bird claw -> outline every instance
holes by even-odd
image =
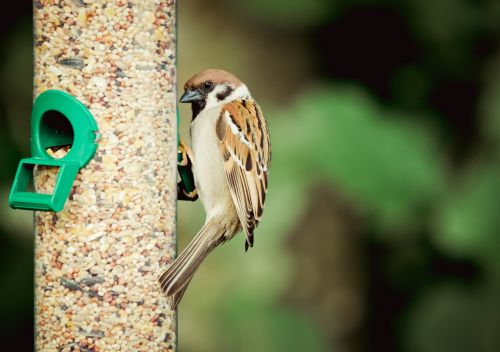
[[[178,162],[178,165],[181,166],[187,166],[189,163],[189,157],[188,155],[190,151],[189,152],[189,147],[185,145],[185,144],[181,139],[179,142],[178,152],[181,154],[181,158]]]
[[[178,170],[180,178],[180,181],[177,186],[178,193],[178,200],[194,201],[197,200],[198,196],[196,189],[192,172],[192,166],[191,151],[187,145],[180,139],[178,150]]]

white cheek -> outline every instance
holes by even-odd
[[[217,99],[217,94],[224,92],[225,90],[226,89],[224,85],[217,85],[207,96],[205,109],[210,109],[218,106],[222,103]]]
[[[242,84],[237,88],[232,91],[233,92],[222,101],[217,98],[217,94],[225,92],[227,88],[225,85],[219,84],[207,95],[206,104],[205,109],[209,109],[226,104],[227,103],[238,99],[249,98],[251,97],[250,93],[246,85]]]
[[[242,84],[237,88],[228,96],[227,100],[230,101],[238,99],[249,98],[251,97],[251,95],[246,85],[244,84]]]

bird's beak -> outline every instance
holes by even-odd
[[[188,90],[184,92],[179,101],[181,102],[179,103],[188,103],[198,101],[203,99],[203,97],[201,93],[199,91],[195,90]]]

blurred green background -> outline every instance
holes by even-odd
[[[500,3],[496,0],[406,0],[306,0],[298,1],[276,0],[179,1],[178,49],[179,87],[194,73],[207,67],[227,68],[245,81],[266,114],[270,126],[273,158],[265,216],[257,231],[255,248],[244,254],[242,235],[215,251],[202,265],[179,308],[179,338],[182,351],[320,351],[414,351],[423,352],[500,351]],[[31,2],[13,3],[0,14],[0,163],[1,173],[0,232],[0,342],[4,351],[32,351],[32,213],[8,209],[7,194],[19,158],[29,155],[29,118],[32,100]],[[179,204],[179,245],[182,249],[203,223],[204,216],[200,202]],[[186,106],[181,107],[181,134],[188,140],[190,112]]]

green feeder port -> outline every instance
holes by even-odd
[[[56,90],[48,90],[39,95],[34,104],[31,119],[31,151],[32,157],[21,160],[15,177],[9,197],[9,205],[13,208],[50,211],[58,211],[62,210],[71,190],[72,186],[80,168],[84,167],[94,156],[97,148],[98,126],[92,115],[82,103],[68,93]],[[33,179],[33,171],[36,166],[45,166],[59,168],[58,174],[52,194],[42,194],[26,190]],[[47,149],[63,146],[70,146],[68,153],[59,159],[54,158],[48,154]]]

